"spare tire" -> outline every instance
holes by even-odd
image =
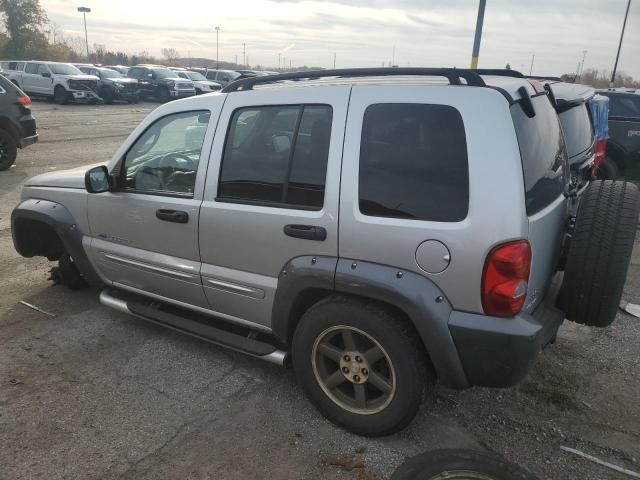
[[[444,449],[423,453],[404,462],[393,474],[390,480],[469,480],[473,479],[492,480],[537,480],[535,476],[518,466],[507,461],[498,455],[490,452],[456,449]]]
[[[589,326],[606,327],[613,322],[619,305],[634,244],[640,209],[640,192],[634,184],[622,181],[607,180],[592,182],[582,196],[577,210],[575,226],[566,260],[564,279],[559,299],[559,304],[569,320]]]

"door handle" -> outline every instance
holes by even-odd
[[[160,209],[156,211],[156,217],[161,220],[166,221],[177,223],[188,223],[189,219],[188,213],[183,211],[172,210],[166,209]]]
[[[284,233],[288,236],[307,240],[324,241],[327,236],[327,232],[324,227],[307,225],[300,225],[290,224],[284,226]]]

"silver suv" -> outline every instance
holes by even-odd
[[[485,76],[459,69],[355,69],[255,77],[231,83],[221,93],[171,102],[153,111],[120,147],[109,164],[41,175],[27,181],[11,221],[17,252],[27,257],[39,255],[59,262],[53,279],[77,289],[87,281],[102,288],[99,299],[107,306],[278,364],[291,363],[306,394],[329,419],[361,435],[386,435],[407,426],[436,380],[451,388],[513,385],[523,378],[540,350],[553,340],[563,319],[606,327],[615,316],[633,244],[639,205],[637,187],[623,182],[596,182],[586,189],[576,213],[569,190],[567,155],[561,127],[548,92],[527,79]]]

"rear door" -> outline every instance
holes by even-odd
[[[38,82],[39,73],[39,69],[42,64],[33,62],[35,63],[27,63],[24,73],[22,75],[22,83],[21,87],[28,93],[38,93],[42,94]]]
[[[202,280],[207,298],[212,309],[227,318],[269,328],[273,301],[279,274],[290,259],[302,256],[319,256],[338,257],[338,200],[342,146],[350,87],[346,86],[327,87],[275,88],[227,94],[212,150],[204,198],[200,218],[200,247],[202,264]]]

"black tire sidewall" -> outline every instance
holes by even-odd
[[[609,156],[605,156],[598,168],[596,177],[600,180],[617,180],[620,176],[619,168],[613,159]]]
[[[339,297],[333,297],[315,305],[304,314],[295,332],[292,347],[293,366],[299,383],[316,406],[328,419],[354,433],[366,436],[378,436],[392,434],[404,428],[414,418],[421,404],[425,381],[434,382],[426,373],[422,357],[416,347],[415,340],[403,332],[404,325],[390,312],[376,304]],[[382,345],[393,363],[396,379],[396,391],[391,403],[383,410],[377,413],[368,415],[352,413],[342,408],[326,395],[316,380],[313,370],[311,356],[314,342],[318,336],[327,329],[339,325],[344,325],[357,328],[365,332]]]
[[[54,102],[58,104],[59,105],[66,105],[68,101],[67,100],[67,94],[66,90],[62,87],[59,86],[55,88],[54,93]]]
[[[390,480],[428,480],[444,472],[456,470],[478,472],[489,476],[495,480],[538,480],[535,476],[518,466],[507,461],[498,455],[490,452],[456,449],[444,449],[424,453],[408,460],[399,467],[393,474]]]
[[[108,89],[104,89],[102,96],[105,104],[112,104],[114,99],[114,94]]]
[[[15,137],[8,131],[0,128],[0,140],[7,143],[7,148],[9,151],[9,157],[8,160],[0,159],[0,171],[6,170],[10,168],[14,163],[17,157],[17,153],[18,147]]]
[[[158,100],[162,103],[166,103],[170,101],[171,100],[171,96],[168,89],[166,88],[161,88],[158,95]]]

